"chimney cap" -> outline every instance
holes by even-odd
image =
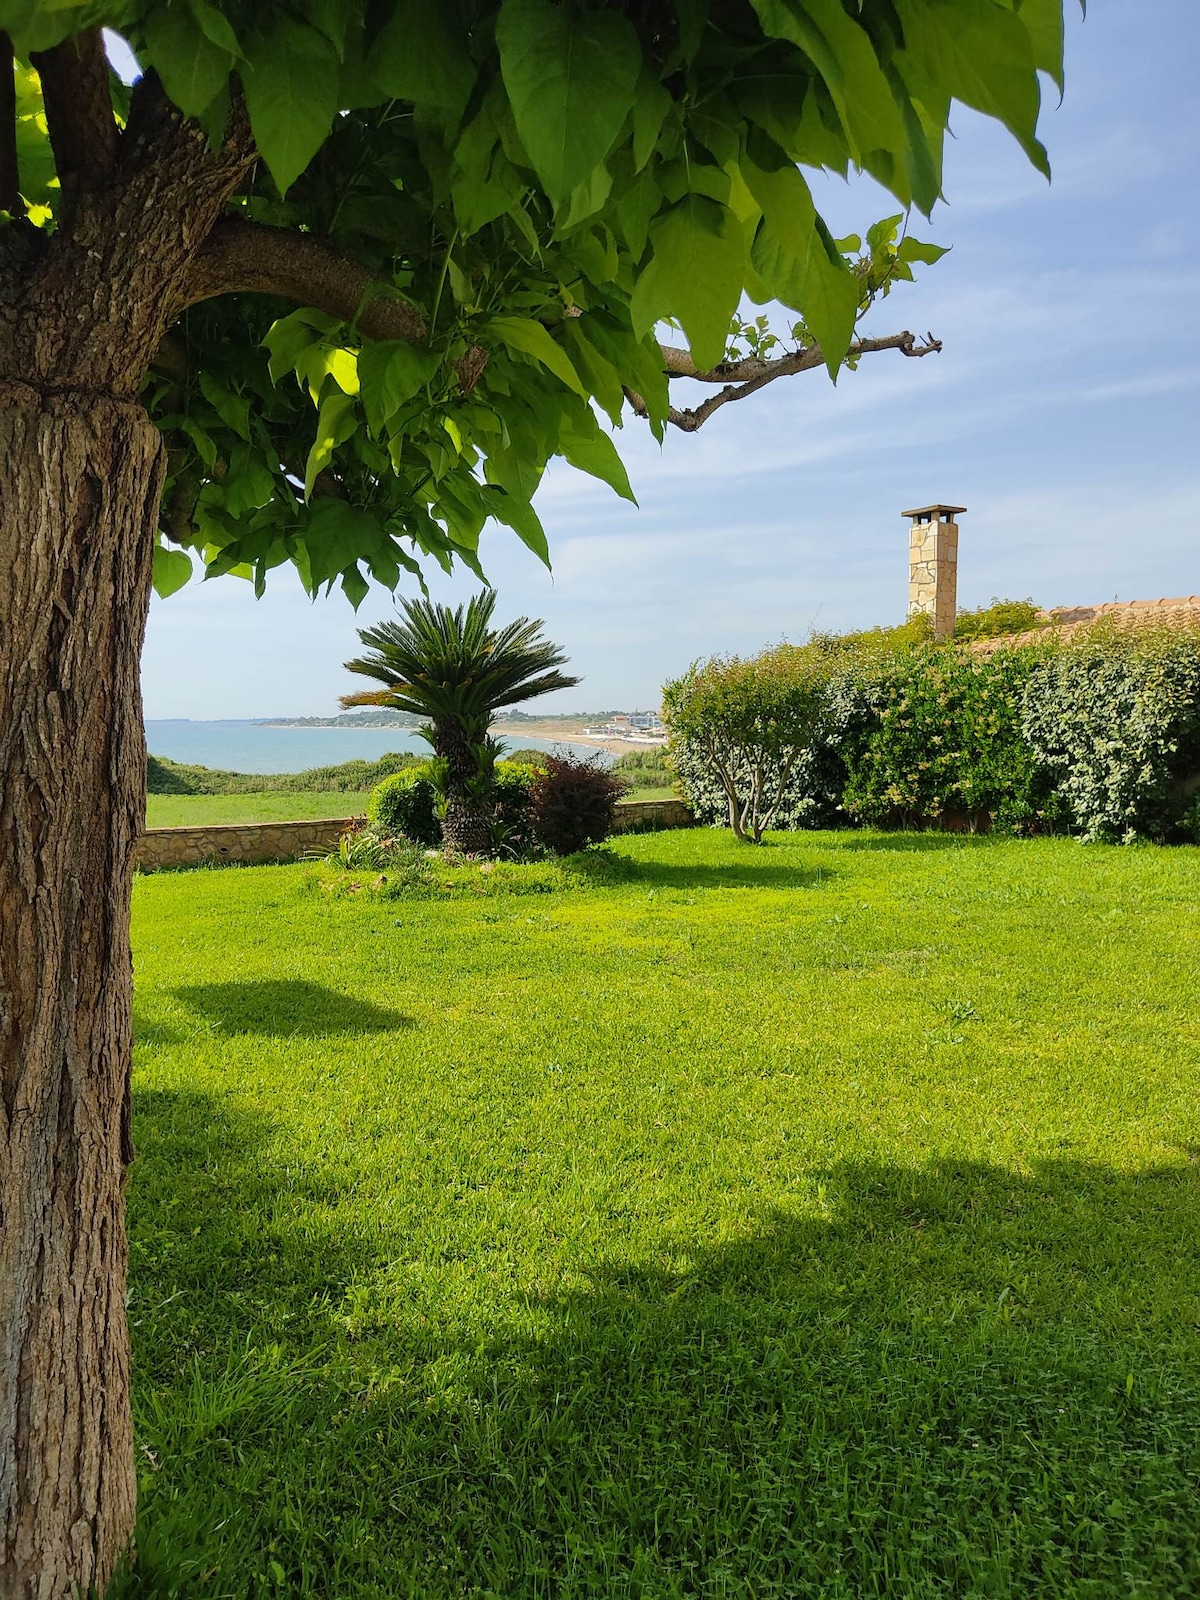
[[[934,514],[948,513],[952,517],[958,514],[962,514],[967,511],[967,507],[939,504],[935,504],[913,509],[902,511],[901,516],[915,519]]]

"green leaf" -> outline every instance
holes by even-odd
[[[148,11],[143,26],[145,41],[145,65],[155,69],[172,101],[189,117],[199,117],[224,87],[234,63],[231,53],[212,41],[195,15],[183,6],[156,5]]]
[[[992,0],[894,0],[903,25],[905,48],[895,60],[915,100],[921,100],[920,84],[942,85],[962,103],[997,119],[1012,132],[1033,164],[1049,177],[1047,153],[1035,136],[1041,98],[1030,33],[1017,14]]]
[[[709,16],[709,0],[675,0],[674,7],[678,21],[680,49],[685,60],[690,62],[698,52]]]
[[[367,50],[367,66],[373,78],[391,97],[438,109],[455,122],[462,117],[478,72],[468,50],[465,31],[456,23],[454,9],[443,0],[396,0],[389,21]]]
[[[341,580],[341,588],[355,611],[369,594],[369,585],[363,577],[357,564],[353,564],[343,572]]]
[[[462,133],[455,147],[451,186],[456,218],[463,236],[469,236],[512,209],[526,192],[527,183],[504,154],[501,145],[501,127],[496,114],[504,109],[503,94],[498,84]]]
[[[539,517],[531,504],[501,487],[490,487],[485,493],[488,508],[492,516],[512,529],[529,549],[549,568],[550,562],[548,542]]]
[[[324,343],[326,335],[341,325],[338,319],[326,314],[306,307],[274,321],[262,342],[270,353],[269,372],[272,382],[277,383],[287,373],[296,369],[303,356],[314,347]]]
[[[628,247],[631,261],[637,263],[644,253],[650,222],[662,207],[663,196],[651,169],[647,169],[625,190],[616,203],[616,221]]]
[[[1018,0],[1017,9],[1019,20],[1029,32],[1035,66],[1049,76],[1061,93],[1064,87],[1063,66],[1064,31],[1063,0]]]
[[[153,565],[152,580],[154,592],[165,599],[183,587],[193,575],[193,564],[189,555],[184,550],[170,549],[157,542],[153,549]]]
[[[572,194],[565,213],[560,212],[555,234],[566,235],[587,219],[596,215],[605,206],[612,188],[612,177],[605,165],[599,165],[591,174]]]
[[[515,499],[530,502],[540,484],[544,470],[544,463],[537,459],[535,452],[529,448],[514,444],[510,447],[497,449],[489,453],[485,467],[486,480],[505,489]]]
[[[418,393],[438,369],[440,354],[400,341],[379,341],[364,346],[358,357],[358,374],[361,396],[369,427],[377,435],[403,404]]]
[[[647,404],[649,425],[660,443],[669,408],[668,382],[658,344],[651,333],[638,341],[628,328],[597,313],[586,316],[586,336],[618,374],[622,382],[638,393]]]
[[[263,461],[244,446],[238,446],[232,454],[228,471],[220,485],[224,506],[234,516],[259,509],[272,501],[277,488],[275,475]]]
[[[248,51],[248,64],[242,76],[254,138],[281,194],[285,194],[314,157],[329,132],[337,107],[339,71],[338,57],[327,39],[316,29],[285,18],[270,35],[256,37]]]
[[[578,395],[586,399],[586,392],[565,350],[557,343],[542,324],[531,319],[515,317],[494,317],[481,324],[481,331],[505,344],[509,349],[531,356],[550,371]]]
[[[375,516],[366,510],[334,497],[316,497],[308,508],[304,526],[303,541],[307,557],[308,579],[306,586],[312,595],[323,583],[333,581],[386,538]]]
[[[304,10],[308,19],[329,41],[341,62],[345,54],[347,23],[350,16],[357,8],[345,5],[345,0],[305,0]]]
[[[796,44],[813,62],[822,77],[837,110],[853,154],[859,161],[870,151],[904,152],[907,142],[900,112],[869,35],[843,8],[842,0],[752,0],[765,32]]]
[[[628,20],[611,9],[584,12],[545,0],[504,0],[496,28],[501,70],[521,139],[553,205],[558,209],[601,162],[612,147],[632,107],[642,59],[638,37]]]
[[[217,453],[216,446],[210,434],[190,417],[183,417],[178,419],[175,425],[191,439],[202,462],[211,470],[215,465]]]
[[[587,336],[590,317],[586,315],[566,323],[563,336],[568,344],[573,362],[586,387],[607,413],[615,426],[620,424],[625,402],[623,387],[618,373]]]
[[[82,0],[68,0],[58,5],[42,0],[0,0],[0,28],[9,35],[18,56],[27,56],[29,52],[47,50],[80,30],[82,24],[79,14]]]
[[[905,265],[915,261],[930,265],[934,264],[948,252],[948,247],[941,247],[934,244],[921,242],[910,236],[906,236],[901,242],[897,250],[897,259]]]
[[[799,261],[806,262],[814,235],[816,211],[807,182],[797,168],[763,136],[754,137],[753,129],[740,168],[744,181],[761,210],[767,227],[778,242]]]
[[[764,220],[756,233],[751,254],[752,264],[776,299],[801,313],[818,343],[831,377],[835,378],[853,335],[860,300],[859,283],[842,258],[822,219],[815,217],[812,241],[803,256],[791,253],[779,241]]]
[[[736,216],[728,206],[699,195],[688,195],[650,225],[651,252],[649,262],[637,279],[630,308],[635,333],[645,337],[663,317],[676,317],[685,331],[696,365],[705,370],[717,365],[724,356],[731,318],[741,297],[746,259],[744,233]]]
[[[228,427],[246,441],[250,440],[249,401],[232,393],[211,372],[201,372],[199,379],[200,389],[209,403]]]
[[[633,154],[635,171],[639,171],[646,165],[654,151],[665,118],[672,104],[671,96],[648,66],[643,65],[637,81],[633,111]]]
[[[339,391],[331,393],[321,404],[318,414],[316,435],[306,461],[304,494],[307,500],[311,497],[316,478],[332,458],[334,451],[351,437],[358,427],[353,397]]]
[[[897,238],[900,226],[904,220],[904,214],[900,213],[893,216],[881,219],[868,228],[866,239],[868,249],[873,255],[883,247],[893,245]]]
[[[220,10],[209,0],[189,0],[191,11],[202,31],[212,44],[239,60],[242,56],[242,50],[232,26]]]
[[[780,45],[760,70],[734,82],[730,91],[738,108],[750,122],[767,133],[777,144],[791,155],[799,157],[798,139],[803,109],[810,97],[811,76],[805,62],[791,49],[784,58]],[[815,164],[806,152],[805,159],[811,164]]]
[[[559,434],[558,449],[571,465],[607,483],[620,497],[637,504],[623,463],[610,436],[600,427],[588,406],[565,420]]]

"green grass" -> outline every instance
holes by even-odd
[[[654,786],[641,786],[635,785],[623,799],[639,802],[671,799],[676,797],[676,791],[668,785]]]
[[[1182,1596],[1200,1593],[1200,1191],[1197,1068],[1200,852],[863,834],[778,836],[760,851],[703,831],[631,837],[573,873],[515,869],[485,898],[465,879],[441,900],[327,893],[327,868],[241,869],[143,877],[135,888],[137,1012],[131,1290],[141,1507],[137,1595],[694,1600]]]
[[[151,828],[265,822],[348,817],[365,813],[369,791],[352,792],[278,793],[211,795],[148,795],[146,826]]]

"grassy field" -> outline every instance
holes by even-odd
[[[204,795],[148,794],[146,826],[150,828],[265,822],[348,817],[365,813],[369,791],[357,792],[289,792]]]
[[[1200,852],[863,834],[777,836],[761,851],[700,831],[631,838],[573,877],[521,868],[421,900],[328,892],[327,868],[235,869],[143,877],[135,888],[137,1015],[131,1290],[141,1507],[136,1595],[688,1600],[1193,1596],[1200,1591],[1200,1106]]]

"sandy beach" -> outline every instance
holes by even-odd
[[[519,746],[522,736],[548,740],[559,738],[569,742],[604,750],[616,755],[640,751],[662,750],[664,746],[646,741],[604,737],[583,732],[586,723],[568,720],[532,719],[518,722],[498,722],[493,725],[493,731]]]

